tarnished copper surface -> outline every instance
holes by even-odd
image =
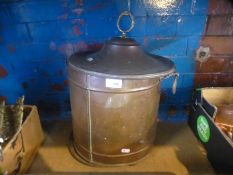
[[[145,155],[152,144],[155,137],[156,117],[160,94],[160,85],[159,80],[147,80],[123,80],[123,88],[120,90],[99,91],[101,86],[96,83],[95,90],[88,90],[71,83],[71,103],[73,119],[73,133],[76,150],[86,161],[90,162],[91,160],[96,163],[113,164],[120,164],[137,161]],[[136,87],[141,84],[142,91],[141,89],[133,91],[133,86]],[[104,78],[96,78],[96,82],[102,82]],[[92,150],[90,150],[90,141],[92,145]],[[92,138],[90,138],[90,133]]]
[[[173,75],[177,76],[173,62],[165,58],[151,55],[143,51],[137,43],[133,39],[125,38],[114,38],[106,43],[99,52],[92,54],[74,54],[69,60],[69,71],[70,91],[72,115],[74,149],[77,154],[85,162],[92,165],[122,165],[135,163],[147,154],[152,144],[155,137],[156,122],[160,96],[160,82],[163,78]]]

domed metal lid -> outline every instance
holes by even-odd
[[[164,77],[170,74],[175,72],[175,67],[173,62],[168,59],[163,57],[150,54],[145,52],[134,39],[130,38],[126,38],[126,33],[133,29],[135,23],[134,18],[130,12],[126,11],[122,12],[118,18],[117,25],[118,29],[122,32],[122,37],[117,37],[113,38],[105,43],[101,50],[95,53],[90,54],[86,53],[76,53],[69,58],[69,63],[72,68],[80,70],[90,74],[98,75],[107,77],[128,78],[145,78],[160,77],[160,76]],[[129,16],[131,20],[131,25],[129,29],[125,30],[121,29],[120,22],[123,16]]]
[[[175,72],[175,67],[173,62],[168,59],[163,57],[150,54],[145,52],[134,39],[129,38],[125,38],[115,37],[105,43],[101,50],[95,53],[90,54],[86,53],[76,53],[71,56],[69,60],[69,64],[75,69],[78,69],[87,73],[97,75],[108,77],[129,78],[150,78],[160,76],[165,76],[174,72]]]

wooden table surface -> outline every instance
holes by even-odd
[[[69,173],[82,174],[101,174],[105,173],[110,174],[121,173],[125,174],[129,173],[158,174],[198,174],[203,173],[214,174],[214,171],[207,159],[205,150],[197,140],[186,123],[175,123],[159,122],[158,124],[155,144],[148,156],[133,166],[111,167],[91,167],[83,164],[77,161],[71,156],[67,146],[69,141],[69,137],[72,128],[70,121],[56,121],[58,122],[48,123],[44,125],[44,130],[46,138],[44,143],[41,148],[28,173],[60,173],[65,174]]]

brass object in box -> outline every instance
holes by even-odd
[[[217,107],[217,113],[215,119],[216,124],[220,127],[225,134],[233,141],[233,104],[221,104],[223,105],[219,105],[215,106]]]
[[[233,104],[226,105],[224,104],[222,105],[218,105],[216,106],[218,110],[217,111],[216,118],[215,116],[215,121],[219,123],[224,123],[230,125],[232,125],[233,127]]]

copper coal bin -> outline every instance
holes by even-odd
[[[69,59],[69,71],[70,91],[72,115],[73,133],[71,151],[74,157],[81,161],[90,165],[120,165],[133,164],[146,155],[153,143],[155,136],[157,113],[159,105],[161,80],[170,76],[175,76],[174,87],[178,76],[175,70],[174,63],[166,58],[146,53],[134,39],[125,37],[125,31],[121,30],[118,23],[119,30],[123,32],[123,37],[115,37],[105,43],[100,51],[93,53],[75,53]],[[133,26],[133,18],[130,13],[124,12],[120,17],[127,15],[131,16]]]

